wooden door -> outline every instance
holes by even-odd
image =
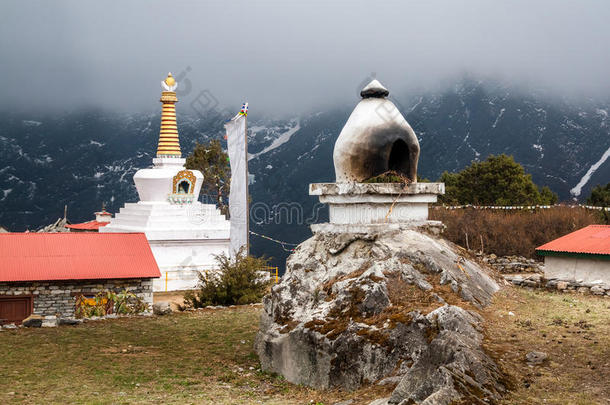
[[[32,313],[32,296],[2,296],[0,299],[0,324],[14,323],[19,324]]]

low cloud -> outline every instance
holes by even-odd
[[[185,98],[185,102],[205,90],[223,105],[238,108],[243,100],[250,101],[251,111],[262,111],[267,114],[291,114],[302,110],[323,109],[337,103],[356,103],[356,86],[372,72],[394,92],[410,87],[435,86],[446,77],[463,73],[501,77],[510,81],[534,83],[564,93],[595,96],[609,92],[607,74],[610,69],[610,8],[607,1],[383,1],[230,1],[168,2],[164,1],[96,2],[58,1],[4,2],[0,16],[0,74],[3,79],[0,108],[68,109],[84,106],[96,106],[130,112],[157,108],[161,80],[169,70],[176,75],[184,73],[182,86],[189,82],[192,90]]]

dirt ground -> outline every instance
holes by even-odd
[[[153,295],[153,303],[164,302],[170,302],[171,307],[174,311],[178,310],[178,305],[183,305],[183,296],[188,291],[170,291],[166,292],[155,292]]]
[[[482,312],[485,319],[485,348],[495,359],[512,383],[511,391],[501,403],[506,405],[519,404],[610,404],[610,299],[596,296],[573,293],[563,293],[507,287],[496,295],[492,304]],[[529,366],[524,358],[530,351],[541,351],[549,356],[541,365]]]

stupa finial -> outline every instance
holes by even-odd
[[[362,98],[383,98],[388,96],[389,92],[377,79],[373,79],[370,83],[363,88],[360,94]]]
[[[177,83],[173,76],[172,76],[171,72],[169,72],[167,78],[161,82],[162,88],[166,91],[170,92],[174,92],[177,87]]]
[[[160,101],[163,102],[160,132],[157,154],[158,158],[166,157],[181,158],[181,153],[176,119],[175,104],[178,100],[175,91],[178,84],[170,72],[166,78],[161,83],[163,90]]]

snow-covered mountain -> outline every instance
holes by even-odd
[[[445,170],[454,171],[490,154],[508,153],[524,166],[537,184],[549,186],[563,200],[586,197],[594,185],[610,182],[610,102],[601,100],[573,101],[553,99],[538,92],[526,92],[496,83],[463,79],[442,91],[398,96],[394,100],[417,134],[421,145],[419,175],[434,180]],[[0,113],[3,124],[0,129],[0,225],[16,231],[37,228],[53,221],[63,214],[64,205],[68,205],[68,219],[74,222],[89,220],[104,201],[110,212],[116,212],[125,202],[138,200],[132,178],[136,170],[151,164],[157,142],[160,113],[124,115],[90,110],[56,116],[42,114]],[[332,154],[334,142],[357,100],[353,104],[332,110],[280,120],[261,119],[253,109],[249,116],[249,141],[252,205],[252,230],[279,240],[298,243],[310,235],[307,224],[324,220],[328,212],[307,192],[309,182],[334,181]],[[191,151],[196,140],[201,142],[211,138],[224,139],[223,118],[214,113],[204,117],[189,114],[178,108],[182,151]],[[253,253],[275,256],[274,262],[282,266],[288,252],[276,243],[252,235]]]

